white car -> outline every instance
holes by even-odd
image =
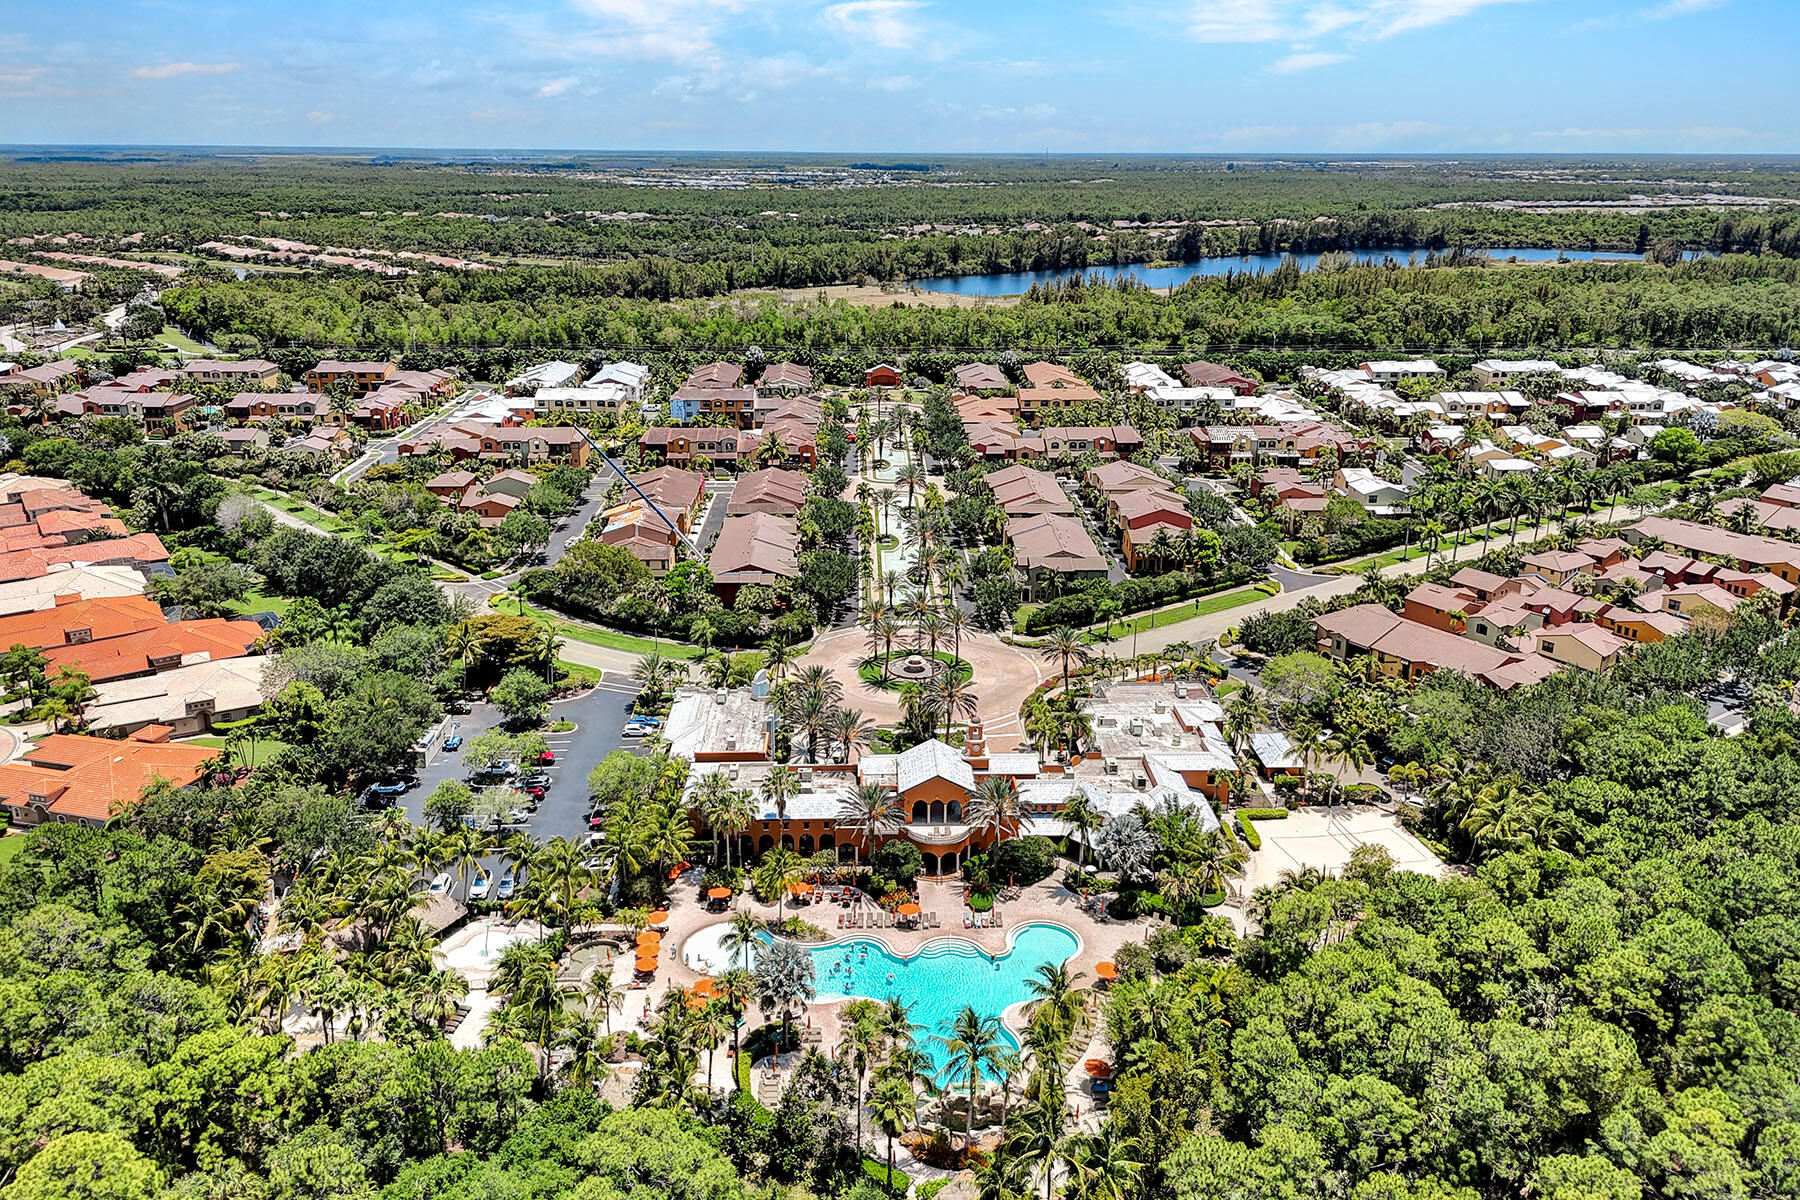
[[[441,872],[432,879],[428,890],[433,897],[447,894],[450,889],[452,878],[448,872]]]
[[[471,900],[487,900],[493,886],[493,881],[491,876],[484,872],[477,874],[469,894]]]
[[[509,867],[501,877],[498,884],[497,898],[503,901],[511,898],[515,889],[516,879],[514,871]]]

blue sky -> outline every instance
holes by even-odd
[[[62,0],[14,5],[0,32],[0,142],[873,151],[1327,152],[1528,151],[1800,152],[1800,82],[1776,59],[1754,55],[1755,40],[1792,25],[1795,0],[498,0],[484,4],[403,0]]]

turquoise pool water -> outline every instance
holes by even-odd
[[[1035,976],[1039,965],[1063,963],[1079,949],[1079,938],[1061,926],[1036,922],[1013,929],[1008,950],[995,958],[966,938],[948,936],[927,942],[911,959],[894,954],[874,939],[860,938],[837,942],[808,951],[815,965],[818,1000],[824,1003],[859,997],[881,1001],[895,995],[908,1004],[914,1022],[919,1026],[917,1046],[938,1067],[944,1058],[943,1046],[932,1039],[933,1034],[946,1033],[950,1021],[969,1004],[984,1016],[999,1016],[1005,1008],[1030,998],[1027,982]],[[1006,1041],[1016,1049],[1017,1041],[1005,1033]]]

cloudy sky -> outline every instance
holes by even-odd
[[[1800,152],[1800,86],[1793,71],[1754,51],[1755,39],[1791,25],[1796,0],[491,0],[63,0],[15,5],[0,32],[0,142],[635,149],[1194,152],[1542,151]]]

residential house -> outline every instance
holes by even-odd
[[[1647,538],[1656,538],[1664,544],[1698,557],[1726,557],[1736,561],[1740,570],[1771,572],[1789,583],[1800,583],[1800,546],[1777,539],[1749,534],[1738,534],[1713,526],[1672,518],[1649,516],[1622,531],[1626,540],[1635,545]]]
[[[504,383],[503,388],[507,396],[531,394],[546,388],[572,388],[580,381],[580,368],[577,364],[554,360],[533,365]]]
[[[1551,585],[1560,586],[1580,574],[1593,574],[1597,566],[1596,561],[1588,555],[1574,551],[1546,551],[1523,556],[1521,560],[1522,570],[1538,576]]]
[[[769,468],[740,475],[727,508],[727,516],[738,516],[756,512],[782,517],[795,517],[806,500],[807,477],[804,473],[780,468]]]
[[[628,502],[647,498],[684,533],[692,533],[699,515],[705,495],[705,477],[701,474],[671,466],[664,466],[630,476],[630,484],[624,492]]]
[[[113,680],[96,686],[94,698],[84,707],[83,719],[90,732],[131,735],[147,727],[160,726],[170,732],[165,736],[184,737],[203,734],[215,727],[245,720],[263,710],[263,677],[271,660],[261,655],[195,663],[148,676]]]
[[[182,369],[183,375],[193,383],[244,388],[262,387],[266,388],[275,386],[280,373],[278,365],[266,360],[249,359],[240,361],[196,360],[186,363]]]
[[[758,393],[764,395],[793,395],[812,389],[815,375],[811,369],[789,361],[782,361],[766,368],[757,383]]]
[[[760,445],[767,449],[767,455],[780,454],[780,465],[804,465],[810,469],[817,461],[817,426],[793,419],[772,420],[761,429]]]
[[[1403,618],[1378,605],[1364,604],[1317,616],[1315,623],[1321,634],[1320,650],[1339,662],[1365,654],[1373,656],[1378,673],[1416,679],[1435,670],[1456,670],[1502,690],[1539,681],[1555,671],[1555,664],[1540,656],[1508,651]]]
[[[164,391],[147,392],[118,388],[96,388],[83,392],[68,393],[57,400],[58,411],[70,416],[105,417],[124,419],[145,427],[155,426],[164,427],[177,423],[194,405],[194,396]]]
[[[0,553],[0,582],[42,577],[62,565],[124,565],[139,569],[168,561],[168,551],[154,534],[145,533],[62,546],[51,546]]]
[[[1437,379],[1447,377],[1444,369],[1430,359],[1374,361],[1359,364],[1359,369],[1375,383],[1383,385],[1391,385],[1407,379]]]
[[[587,460],[589,446],[585,435],[576,428],[560,426],[509,428],[471,423],[460,427],[479,440],[479,457],[492,460],[521,461],[527,463],[556,462],[584,468]]]
[[[1614,667],[1633,643],[1615,632],[1591,622],[1578,622],[1537,634],[1536,651],[1554,661],[1590,671],[1604,671]]]
[[[1471,366],[1471,374],[1482,388],[1492,388],[1503,385],[1524,376],[1540,374],[1559,375],[1561,370],[1557,363],[1549,360],[1528,359],[1510,360],[1490,358],[1478,361]]]
[[[1142,394],[1146,401],[1166,411],[1174,412],[1180,420],[1193,419],[1230,408],[1234,393],[1227,388],[1185,387],[1170,385],[1157,385],[1146,389]]]
[[[1009,390],[1011,385],[1000,367],[990,363],[971,363],[958,366],[953,371],[953,380],[956,387],[966,392],[977,393],[997,392]]]
[[[1648,644],[1688,631],[1691,627],[1686,619],[1676,614],[1661,610],[1642,612],[1609,605],[1608,610],[1596,619],[1599,625],[1630,642]]]
[[[1180,371],[1192,386],[1204,388],[1226,388],[1240,396],[1252,396],[1258,387],[1258,380],[1216,363],[1203,360],[1197,360],[1182,365]]]
[[[1022,576],[1027,600],[1034,601],[1059,595],[1070,583],[1090,579],[1105,579],[1108,573],[1107,561],[1080,521],[1051,512],[1008,519],[1004,534],[1005,541],[1012,546],[1015,566]]]
[[[1127,390],[1142,395],[1154,388],[1173,389],[1178,387],[1176,380],[1160,367],[1147,362],[1133,361],[1125,364],[1118,369]]]
[[[1692,584],[1683,583],[1666,588],[1645,599],[1658,605],[1662,611],[1691,619],[1698,614],[1709,611],[1731,614],[1744,599],[1714,583]]]
[[[1469,614],[1484,607],[1483,602],[1470,590],[1423,582],[1407,593],[1401,615],[1404,619],[1447,632],[1461,635],[1467,627]]]
[[[26,747],[19,758],[0,766],[0,800],[13,824],[26,827],[48,822],[76,823],[100,829],[117,813],[138,804],[145,789],[158,780],[183,789],[200,779],[202,765],[218,756],[216,748],[164,743],[168,731],[152,726],[125,741],[85,735],[52,734]]]
[[[426,481],[424,488],[441,500],[452,502],[459,500],[479,479],[475,473],[465,470],[452,470],[440,474]]]
[[[722,603],[729,606],[742,586],[753,584],[773,586],[781,579],[796,579],[799,575],[797,532],[792,521],[759,512],[726,518],[711,551],[708,562],[715,591]]]
[[[717,390],[735,389],[739,386],[743,375],[743,367],[736,365],[717,361],[697,369],[689,375],[684,386],[691,388]]]
[[[1044,513],[1070,515],[1074,514],[1074,505],[1054,475],[1023,466],[1017,465],[988,473],[982,479],[993,495],[995,504],[1010,517],[1020,517]]]
[[[1046,455],[1072,457],[1092,451],[1104,458],[1130,455],[1142,448],[1143,441],[1136,429],[1130,426],[1112,426],[1052,427],[1041,431]]]
[[[1114,496],[1108,506],[1120,531],[1122,548],[1128,570],[1137,571],[1147,556],[1154,560],[1158,569],[1167,569],[1166,555],[1158,555],[1156,547],[1159,542],[1178,547],[1180,537],[1192,528],[1193,520],[1181,495],[1171,490],[1148,488]]]
[[[662,454],[664,461],[671,465],[685,467],[700,462],[713,469],[729,466],[735,467],[753,459],[760,440],[759,431],[706,427],[656,427],[646,431],[640,442],[644,449]]]
[[[753,427],[756,393],[754,388],[729,388],[697,387],[690,383],[676,390],[671,399],[671,414],[673,418],[679,408],[684,420],[703,415],[713,417],[731,417],[743,430]]]
[[[598,373],[587,381],[584,386],[597,387],[616,384],[625,389],[627,404],[642,404],[651,372],[647,366],[626,361],[605,364]]]
[[[1333,479],[1333,486],[1342,494],[1354,500],[1370,513],[1387,514],[1405,510],[1409,499],[1409,489],[1402,483],[1391,482],[1378,476],[1371,469],[1358,467],[1340,467]]]
[[[168,623],[152,628],[91,641],[67,643],[42,649],[48,663],[45,673],[53,678],[64,666],[87,673],[94,683],[145,675],[196,663],[240,657],[248,654],[265,633],[260,624],[252,620],[205,619]]]
[[[249,392],[238,394],[224,404],[225,415],[230,419],[242,422],[257,420],[300,421],[313,424],[331,412],[328,403],[313,393]]]
[[[535,394],[534,403],[537,414],[551,420],[581,419],[593,416],[605,416],[617,419],[631,406],[628,390],[621,384],[610,382],[594,385],[540,388]]]
[[[78,386],[86,377],[86,367],[80,360],[64,359],[46,363],[36,367],[14,370],[0,377],[0,393],[16,396],[51,396],[71,387]]]
[[[377,389],[397,370],[397,365],[391,362],[324,360],[308,371],[305,380],[307,389],[315,393],[323,393],[337,386],[345,387],[353,398],[360,398]]]
[[[865,372],[864,381],[865,388],[896,388],[902,385],[902,375],[898,368],[890,364],[882,363],[870,368]]]

